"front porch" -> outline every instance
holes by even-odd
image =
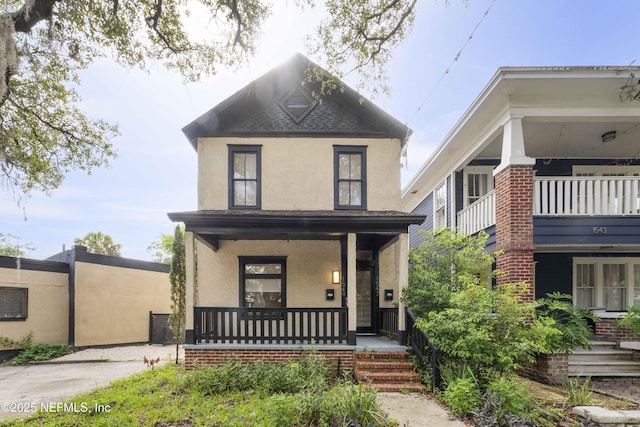
[[[188,338],[188,344],[201,345],[219,345],[223,346],[236,345],[242,347],[247,345],[290,346],[297,348],[308,346],[342,345],[351,348],[360,345],[375,344],[379,346],[380,342],[375,335],[360,336],[349,334],[348,307],[324,308],[298,308],[288,307],[284,308],[214,307],[194,307],[194,329],[193,336]],[[398,308],[379,308],[377,315],[377,334],[398,341]]]
[[[316,354],[320,355],[337,370],[350,371],[355,368],[355,354],[362,352],[387,353],[398,353],[407,351],[407,347],[385,337],[377,335],[357,335],[355,345],[350,345],[345,343],[325,344],[307,343],[303,344],[249,343],[201,343],[184,345],[185,357],[185,368],[190,369],[204,365],[214,365],[230,361],[249,362],[255,360],[261,360],[266,363],[283,362],[297,359],[306,354]]]

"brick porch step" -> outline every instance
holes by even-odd
[[[356,379],[367,387],[373,388],[381,392],[421,392],[424,388],[419,375],[415,371],[414,366],[406,352],[355,352],[355,373]]]

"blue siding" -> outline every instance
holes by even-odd
[[[602,245],[631,244],[640,244],[640,217],[603,217],[594,216],[590,217],[533,217],[534,233],[534,244],[541,245],[581,244]]]
[[[446,221],[446,225],[447,227],[451,227],[451,213],[452,209],[451,188],[452,183],[451,180],[451,175],[449,175],[446,180],[446,205],[445,209]]]
[[[455,173],[455,193],[456,209],[456,213],[463,209],[464,199],[464,183],[463,181],[464,177],[464,173],[461,171]]]
[[[535,272],[535,299],[544,298],[548,293],[559,292],[572,295],[572,272],[573,254],[561,253],[536,253],[533,258],[536,263]]]
[[[495,229],[496,229],[495,225],[491,225],[493,226],[490,226],[484,230],[488,235],[487,241],[485,243],[485,250],[490,253],[495,251],[496,249],[496,236]]]
[[[425,220],[422,224],[409,226],[409,245],[411,249],[418,246],[422,243],[422,240],[418,234],[419,231],[431,231],[433,228],[433,195],[431,192],[412,212],[413,214],[424,215],[426,216]]]

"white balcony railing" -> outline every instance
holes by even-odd
[[[612,216],[640,215],[640,177],[598,177],[591,176],[587,177],[534,177],[534,215],[545,216],[589,216],[593,215]]]
[[[488,193],[463,209],[457,213],[457,219],[458,231],[466,235],[470,235],[478,232],[496,223],[495,214],[495,190]]]

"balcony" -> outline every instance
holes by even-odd
[[[463,209],[457,214],[457,219],[458,231],[465,235],[471,235],[485,229],[490,226],[495,225],[496,221],[495,212],[495,190],[488,192],[488,193]]]
[[[541,216],[640,216],[640,177],[535,177],[534,182],[534,215]]]
[[[541,217],[586,217],[601,216],[640,217],[640,177],[635,176],[631,177],[534,177],[534,198],[533,215]],[[495,224],[495,189],[457,213],[458,230],[466,235],[474,234]]]

